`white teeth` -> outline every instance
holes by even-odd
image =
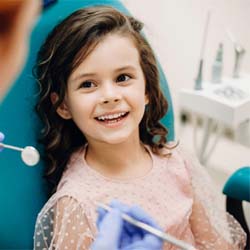
[[[107,120],[114,119],[118,118],[122,116],[127,112],[121,112],[123,113],[119,113],[111,115],[106,115],[97,117],[98,120],[102,120],[103,121],[109,119]]]

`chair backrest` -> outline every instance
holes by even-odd
[[[246,234],[247,240],[246,244],[245,249],[250,249],[250,233],[249,226],[246,219],[248,214],[244,211],[243,206],[243,201],[248,202],[250,202],[250,166],[246,166],[240,168],[233,173],[228,179],[225,184],[223,190],[223,192],[226,196],[226,210],[238,221],[245,232]]]
[[[250,202],[250,166],[246,166],[240,168],[236,171],[230,176],[225,184],[223,189],[223,193],[227,196],[237,200]]]
[[[38,131],[41,129],[41,124],[34,110],[38,91],[36,83],[32,76],[32,71],[38,50],[48,34],[56,24],[77,9],[92,5],[100,4],[112,6],[124,12],[129,13],[120,1],[114,0],[69,0],[60,0],[46,9],[41,15],[31,35],[30,44],[30,50],[26,64],[22,72],[8,95],[1,104],[0,109],[0,129],[6,136],[4,143],[22,147],[29,145],[36,146],[42,153],[42,148],[38,145],[37,140]],[[31,168],[24,165],[18,152],[5,149],[0,155],[0,199],[1,203],[0,210],[0,249],[31,249],[33,245],[32,239],[36,217],[39,211],[48,198],[48,193],[46,188],[46,184],[43,178],[44,164],[42,160],[36,166]],[[168,140],[174,140],[174,124],[172,103],[166,79],[159,64],[161,84],[169,103],[169,111],[162,121],[169,130]]]

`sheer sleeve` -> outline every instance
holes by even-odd
[[[34,241],[34,250],[43,250],[47,249],[52,250],[57,249],[63,250],[80,249],[85,250],[89,249],[94,237],[89,224],[89,221],[84,210],[84,207],[75,199],[69,196],[65,196],[58,198],[53,196],[47,203],[39,214],[37,220],[35,228]]]
[[[206,170],[205,167],[201,166],[196,157],[193,156],[181,148],[180,152],[184,158],[185,164],[189,172],[193,189],[193,194],[194,200],[190,222],[197,246],[199,250],[212,250],[216,249],[225,250],[237,250],[244,249],[246,239],[246,235],[240,225],[230,214],[226,212],[225,205],[225,201],[223,198],[222,191],[217,189]]]

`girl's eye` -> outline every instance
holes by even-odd
[[[79,88],[90,88],[95,87],[95,84],[93,82],[89,81],[84,81],[84,82],[80,84]]]
[[[127,81],[130,79],[131,79],[131,77],[125,74],[122,74],[118,76],[116,81],[118,82],[122,82]]]

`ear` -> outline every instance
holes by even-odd
[[[56,111],[58,115],[64,119],[66,119],[67,120],[72,118],[70,111],[66,102],[66,100],[64,100],[57,109]],[[52,103],[54,104],[59,98],[58,94],[56,92],[52,92],[54,93],[51,93],[50,98]]]
[[[145,94],[145,104],[146,106],[149,102],[148,94]]]

